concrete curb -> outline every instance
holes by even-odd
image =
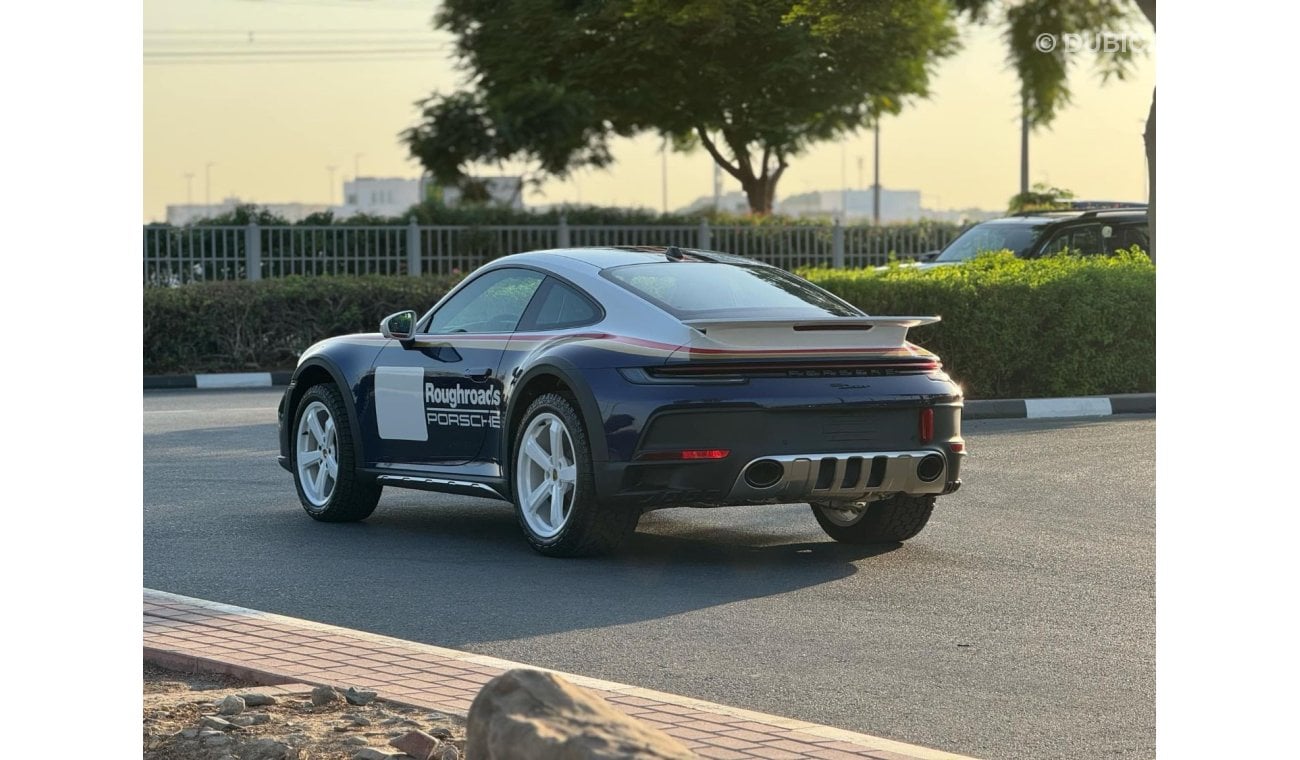
[[[1156,393],[1141,393],[1105,396],[1062,398],[965,400],[963,418],[968,420],[991,419],[1084,417],[1156,413]],[[242,389],[287,386],[293,374],[289,370],[276,372],[163,375],[145,375],[143,386],[145,390],[170,389]]]
[[[238,389],[261,388],[288,385],[292,377],[292,371],[280,371],[276,372],[179,374],[169,375],[144,375],[143,388],[147,390],[168,389]]]
[[[1156,393],[1124,394],[1109,396],[1035,399],[967,400],[964,405],[962,419],[1053,418],[1109,416],[1123,414],[1144,414],[1156,412]]]
[[[702,757],[754,759],[780,757],[881,760],[973,760],[967,756],[839,728],[546,668],[145,588],[144,593],[144,660],[166,667],[219,672],[265,684],[355,686],[374,689],[387,701],[465,718],[474,697],[486,682],[503,672],[520,667],[550,671],[596,693],[622,711],[681,740]]]

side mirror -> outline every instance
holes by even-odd
[[[381,334],[386,338],[404,341],[411,339],[414,334],[417,317],[415,311],[407,310],[390,315],[383,320],[380,325]]]

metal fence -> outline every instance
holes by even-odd
[[[858,267],[885,264],[891,256],[909,258],[944,247],[957,233],[956,227],[802,225],[677,225],[570,225],[562,220],[556,225],[453,226],[449,225],[325,226],[209,226],[175,227],[155,224],[143,227],[145,285],[177,285],[193,281],[272,278],[294,275],[408,275],[465,273],[490,260],[513,253],[570,246],[671,245],[726,251],[789,269],[809,266]]]

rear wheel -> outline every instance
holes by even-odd
[[[544,555],[566,557],[594,555],[612,551],[634,530],[639,514],[628,510],[604,507],[597,503],[590,450],[581,418],[571,402],[561,394],[548,393],[535,400],[525,413],[514,446],[513,458],[514,501],[520,525],[533,548]]]
[[[360,479],[356,473],[356,453],[342,396],[333,385],[321,384],[307,389],[299,403],[294,423],[293,470],[296,489],[305,511],[316,520],[331,522],[346,522],[363,520],[374,511],[382,490],[382,485]]]
[[[934,496],[910,496],[899,494],[892,497],[871,502],[863,508],[855,509],[824,503],[811,503],[813,512],[822,529],[834,540],[845,543],[858,544],[901,542],[913,538],[924,528],[932,512],[935,500]]]

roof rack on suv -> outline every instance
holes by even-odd
[[[1084,218],[1093,217],[1103,213],[1145,213],[1149,208],[1145,205],[1128,204],[1120,206],[1083,209],[1064,208],[1029,210],[1013,213],[1007,216],[1012,217],[1045,216],[1052,215],[1074,215],[1073,218]]]

